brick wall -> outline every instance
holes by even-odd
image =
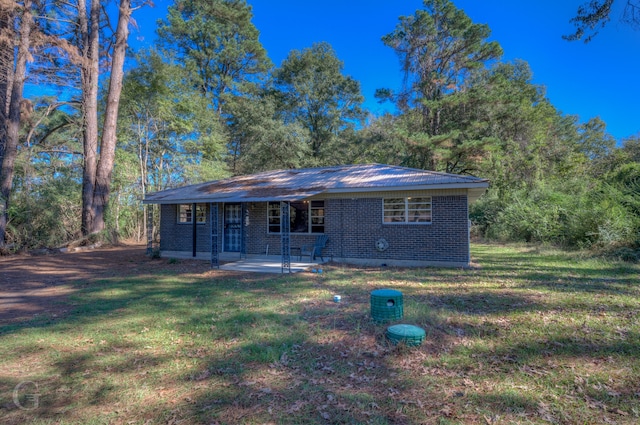
[[[469,260],[468,241],[468,217],[467,198],[466,195],[432,196],[432,224],[382,224],[382,198],[325,199],[325,233],[329,235],[329,241],[324,253],[333,257],[342,258],[381,260],[404,260],[467,264]],[[267,202],[248,203],[249,221],[247,232],[247,254],[265,254],[268,245],[269,254],[279,254],[281,243],[280,234],[267,234]],[[175,205],[163,205],[161,209],[161,251],[192,251],[192,224],[177,224],[177,209]],[[210,229],[207,208],[207,223],[197,226],[197,237],[198,251],[210,251]],[[291,233],[291,246],[295,248],[315,241],[316,235]],[[222,250],[222,234],[223,206],[219,203],[219,250]],[[383,252],[376,250],[375,242],[384,237],[390,246]]]
[[[193,223],[183,224],[177,222],[177,206],[172,204],[170,205],[161,205],[160,227],[161,231],[160,246],[160,251],[181,251],[192,252],[193,240]],[[209,209],[209,205],[206,206],[206,223],[196,225],[197,238],[196,240],[198,252],[210,252],[211,230],[209,220],[210,213]],[[219,206],[219,223],[222,209],[221,206]],[[218,244],[220,250],[222,240],[220,236]],[[221,224],[218,228],[219,235],[221,235]]]
[[[330,238],[329,250],[332,255],[340,258],[409,260],[454,263],[468,263],[468,213],[466,196],[432,196],[432,224],[382,224],[382,198],[377,198],[328,200],[327,213],[327,232]],[[383,252],[376,250],[375,243],[380,238],[385,238],[389,247]]]

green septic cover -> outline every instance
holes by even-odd
[[[413,325],[403,324],[399,324],[388,327],[388,332],[395,335],[400,337],[419,338],[423,338],[426,336],[426,332],[421,328]]]
[[[421,344],[426,335],[425,331],[421,328],[413,325],[401,324],[391,326],[388,328],[386,333],[388,338],[395,344],[402,342],[401,341],[410,346],[416,346]]]
[[[371,292],[372,297],[373,296],[382,297],[395,297],[402,296],[402,294],[400,291],[389,289],[378,289],[380,290],[375,290]]]

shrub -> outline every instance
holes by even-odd
[[[640,261],[640,250],[636,250],[628,247],[624,247],[614,250],[611,254],[613,257],[623,261],[630,262],[636,262]]]
[[[61,177],[57,179],[49,180],[42,184],[32,186],[29,191],[16,192],[13,198],[9,210],[10,225],[7,234],[7,241],[14,244],[19,248],[28,248],[55,247],[63,244],[78,237],[81,212],[80,184],[69,178]]]
[[[508,193],[501,200],[494,194],[490,193],[473,206],[470,216],[480,234],[485,237],[505,241],[538,242],[558,244],[566,247],[610,249],[614,247],[634,247],[640,244],[640,218],[629,206],[628,196],[624,197],[616,187],[603,183],[597,184],[592,187],[577,181],[558,182],[554,185],[540,184],[528,190],[515,190]]]

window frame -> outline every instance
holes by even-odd
[[[188,204],[177,204],[177,215],[176,220],[177,224],[193,224],[194,214],[192,210],[194,204],[190,203]],[[196,224],[203,225],[207,223],[207,203],[196,203],[195,215],[196,219]],[[184,207],[189,211],[184,213],[190,215],[190,220],[181,220],[182,216],[182,207]]]
[[[289,202],[290,208],[295,208],[290,204],[297,203],[303,203],[307,204],[306,211],[303,211],[306,216],[306,224],[307,230],[303,232],[291,230],[290,234],[310,235],[317,234],[324,234],[326,231],[326,200],[307,200],[303,201]],[[280,234],[281,222],[282,218],[279,201],[269,201],[267,204],[267,234]],[[295,215],[290,212],[291,220]],[[322,232],[316,231],[322,227]],[[272,213],[278,211],[277,216]],[[277,231],[271,230],[276,228],[277,225]]]
[[[267,202],[267,234],[279,234],[281,227],[281,221],[282,217],[280,207],[280,202]],[[272,232],[270,228],[277,226],[277,232]],[[272,211],[277,211],[277,215],[271,215]]]
[[[433,200],[432,196],[418,196],[416,197],[391,197],[382,199],[382,225],[430,225],[433,221]],[[402,221],[387,221],[387,218],[399,217],[387,214],[393,212],[401,212]],[[413,218],[419,218],[419,212],[427,213],[428,220],[424,221],[414,220],[410,220],[413,212]],[[402,209],[392,207],[402,205]],[[401,204],[397,201],[403,201]]]

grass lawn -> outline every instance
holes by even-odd
[[[375,269],[328,266],[322,275],[305,273],[288,276],[249,274],[233,277],[218,271],[194,273],[162,261],[155,274],[75,283],[69,315],[45,318],[0,327],[0,423],[5,424],[314,424],[334,423],[345,424],[640,424],[640,266],[580,258],[574,254],[523,246],[473,245],[471,252],[478,269]],[[387,325],[376,325],[370,318],[370,291],[388,287],[403,292],[404,322],[424,327],[428,337],[420,347],[390,346],[383,337]],[[333,303],[334,293],[342,296],[341,303]]]

